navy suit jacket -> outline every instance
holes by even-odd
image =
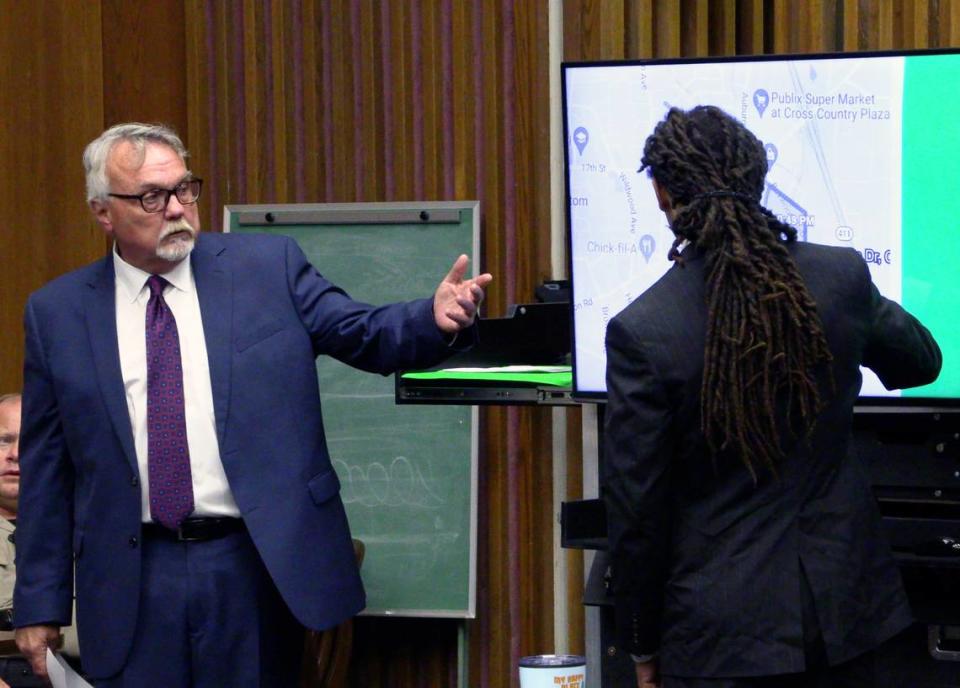
[[[638,655],[659,651],[663,674],[696,677],[753,676],[804,671],[803,585],[808,584],[830,664],[842,662],[870,649],[906,626],[911,618],[899,574],[881,532],[879,515],[864,465],[849,452],[853,410],[861,385],[860,365],[871,367],[889,389],[913,386],[935,380],[941,366],[940,350],[927,330],[897,304],[880,296],[864,262],[854,250],[797,243],[787,246],[814,299],[832,356],[833,395],[826,379],[821,390],[827,400],[808,442],[793,440],[775,478],[761,466],[757,485],[736,455],[711,456],[700,428],[700,397],[706,334],[706,258],[695,250],[684,250],[685,267],[673,266],[663,278],[612,320],[607,331],[609,401],[605,418],[604,479],[620,648]]]
[[[316,272],[292,239],[272,236],[201,234],[190,258],[197,288],[209,363],[220,454],[233,495],[256,548],[291,611],[307,627],[321,629],[334,625],[364,608],[364,597],[336,476],[325,444],[315,358],[324,353],[366,371],[387,373],[399,368],[431,366],[450,351],[435,323],[431,299],[379,307],[356,302]],[[116,325],[113,255],[53,281],[29,297],[25,313],[26,344],[21,462],[22,474],[17,549],[16,626],[70,623],[75,566],[78,627],[85,670],[95,679],[116,674],[124,665],[137,623],[141,565],[141,488],[119,359]]]

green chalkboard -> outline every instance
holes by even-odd
[[[473,618],[475,610],[477,434],[475,408],[463,406],[396,406],[394,378],[365,373],[323,356],[317,362],[327,444],[339,479],[353,537],[363,541],[367,551],[361,571],[369,600],[365,614]],[[430,296],[461,252],[477,261],[478,205],[475,201],[413,204],[335,204],[227,206],[223,226],[233,232],[282,234],[294,237],[318,271],[358,300],[378,304]]]

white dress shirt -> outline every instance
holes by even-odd
[[[219,453],[211,383],[201,312],[189,257],[163,276],[170,284],[164,291],[164,298],[176,320],[181,352],[184,390],[185,415],[195,508],[192,516],[239,516],[239,512],[228,483]],[[146,284],[150,274],[128,264],[119,255],[114,246],[117,333],[121,368],[140,476],[143,522],[150,522],[147,420],[147,377],[145,320],[150,291]]]

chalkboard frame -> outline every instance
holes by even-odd
[[[461,224],[461,213],[467,213],[472,227],[471,245],[469,249],[472,268],[480,264],[480,217],[478,201],[448,201],[442,202],[337,203],[226,205],[223,214],[223,229],[228,232],[235,226],[248,232],[259,229],[276,233],[282,226],[327,225],[339,226],[354,225],[398,227],[420,224]],[[360,614],[365,616],[453,618],[473,619],[476,615],[476,590],[478,507],[477,503],[478,479],[479,411],[475,405],[470,411],[470,467],[470,486],[468,503],[469,537],[467,569],[468,592],[465,606],[454,608],[405,608],[401,605],[378,605],[368,598],[368,607]],[[341,281],[340,285],[350,292],[350,285]],[[450,256],[451,265],[456,256]],[[443,275],[437,274],[438,282]]]

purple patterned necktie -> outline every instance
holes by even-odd
[[[194,509],[191,473],[186,431],[182,365],[176,320],[161,294],[168,282],[158,275],[153,275],[146,281],[151,293],[146,312],[148,464],[150,508],[153,519],[168,528],[175,529]]]

